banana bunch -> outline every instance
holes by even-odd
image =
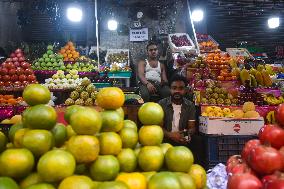
[[[266,104],[273,105],[278,105],[282,103],[284,103],[284,98],[281,96],[278,98],[272,95],[267,95],[269,96],[265,96],[264,101],[268,103]]]
[[[271,124],[275,124],[276,123],[275,116],[275,112],[273,111],[269,111],[271,112],[267,113],[266,117],[267,123]]]

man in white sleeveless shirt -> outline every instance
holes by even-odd
[[[146,48],[147,50],[147,54],[148,56],[146,60],[143,60],[139,61],[138,66],[138,76],[140,81],[139,86],[140,90],[140,94],[144,101],[144,102],[148,102],[150,99],[151,95],[155,95],[154,94],[158,95],[162,98],[166,98],[166,97],[170,96],[170,90],[168,86],[168,81],[166,75],[166,71],[165,66],[158,61],[158,50],[157,46],[158,45],[153,42],[149,42],[149,43]]]

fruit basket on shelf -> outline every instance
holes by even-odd
[[[184,33],[173,33],[175,34],[170,34],[168,35],[169,41],[169,45],[171,49],[173,52],[190,51],[195,53],[195,46],[193,42],[190,38],[188,34]]]
[[[214,52],[219,48],[219,44],[214,40],[212,36],[205,34],[197,34],[197,39],[199,44],[200,52],[203,53]]]
[[[108,49],[106,55],[105,59],[106,63],[110,66],[108,66],[111,72],[112,71],[121,70],[126,67],[129,67],[130,64],[129,59],[130,55],[129,54],[129,49]]]

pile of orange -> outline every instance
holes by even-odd
[[[64,61],[74,61],[78,58],[79,58],[80,55],[79,52],[77,52],[73,43],[74,42],[69,41],[64,47],[63,46],[59,52],[62,56],[63,54]]]
[[[15,98],[14,95],[0,95],[0,105],[14,105],[18,104],[23,101],[23,98],[21,97]]]
[[[230,73],[228,69],[224,69],[220,71],[220,75],[216,78],[220,81],[234,81],[238,79],[236,73],[232,72],[231,71]]]
[[[209,68],[214,69],[226,69],[230,68],[229,64],[230,56],[228,54],[224,54],[219,51],[215,51],[217,52],[207,54],[205,58],[205,62],[208,64]]]

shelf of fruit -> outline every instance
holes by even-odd
[[[204,34],[197,34],[197,39],[199,44],[200,52],[203,53],[214,52],[219,49],[219,45],[210,35]]]
[[[107,63],[111,65],[114,64],[118,64],[120,67],[129,66],[129,49],[108,49],[107,52],[105,59]]]
[[[11,90],[15,89],[16,90],[22,88],[31,83],[37,83],[37,81],[32,68],[31,67],[31,66],[26,59],[24,54],[22,50],[18,49],[14,51],[16,52],[11,53],[10,57],[5,60],[0,66],[0,89],[3,90]]]

